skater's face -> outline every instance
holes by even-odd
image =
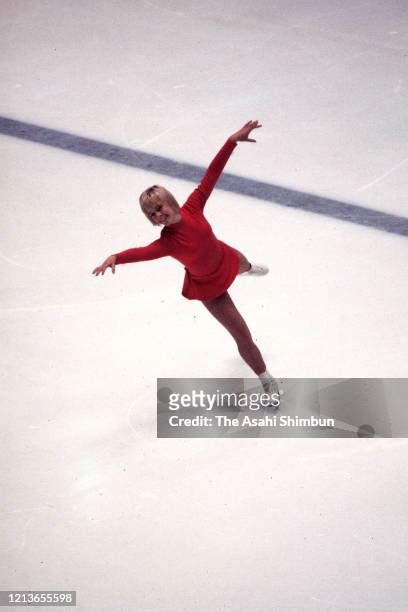
[[[180,212],[180,208],[177,202],[170,192],[169,192],[164,188],[156,185],[149,188],[140,195],[140,204],[144,213],[151,223],[155,225],[161,225],[168,226],[181,220]]]

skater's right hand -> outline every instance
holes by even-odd
[[[115,273],[116,255],[110,255],[101,265],[94,269],[92,273],[96,275],[97,277],[101,272],[103,276],[105,272],[105,270],[109,267],[111,267],[113,275]]]
[[[249,134],[255,129],[262,127],[262,125],[256,120],[254,121],[250,120],[239,130],[230,136],[229,139],[235,143],[239,141],[256,142],[256,140],[252,138],[249,138]]]

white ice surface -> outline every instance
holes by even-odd
[[[158,232],[137,211],[137,195],[148,184],[163,182],[181,202],[192,190],[193,184],[1,135],[2,236],[0,245],[3,348],[1,355],[2,444],[1,589],[77,589],[79,611],[102,611],[251,610],[407,610],[406,440],[160,440],[155,437],[155,385],[157,377],[241,377],[251,375],[228,336],[199,304],[180,297],[183,269],[172,259],[119,267],[116,274],[94,279],[90,271],[110,253],[154,240]],[[282,2],[169,2],[91,1],[28,2],[3,0],[0,10],[1,115],[19,120],[205,166],[228,135],[250,117],[262,120],[256,144],[240,144],[227,166],[230,173],[407,217],[407,82],[408,14],[403,2]],[[230,290],[275,375],[283,377],[407,377],[408,243],[404,237],[217,190],[208,202],[208,216],[218,236],[257,261],[268,263],[272,273],[263,279],[239,278]]]

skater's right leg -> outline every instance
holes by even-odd
[[[228,292],[211,300],[202,302],[207,309],[229,332],[233,337],[236,342],[239,353],[244,360],[259,378],[265,392],[271,395],[276,393],[279,397],[279,390],[277,382],[266,369],[266,365],[260,352],[253,340],[249,329],[242,316],[237,309]]]
[[[237,309],[227,291],[213,300],[203,301],[204,305],[211,314],[226,328],[236,341],[238,350],[241,356],[257,376],[266,371],[266,365],[258,348],[253,341],[250,331],[242,316]]]

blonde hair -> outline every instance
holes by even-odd
[[[153,225],[157,225],[150,217],[145,210],[145,205],[150,202],[154,204],[159,201],[162,201],[164,195],[164,198],[174,211],[178,211],[180,207],[178,203],[174,197],[168,190],[163,187],[159,185],[153,185],[142,192],[139,198],[139,202],[143,212],[148,219]]]

